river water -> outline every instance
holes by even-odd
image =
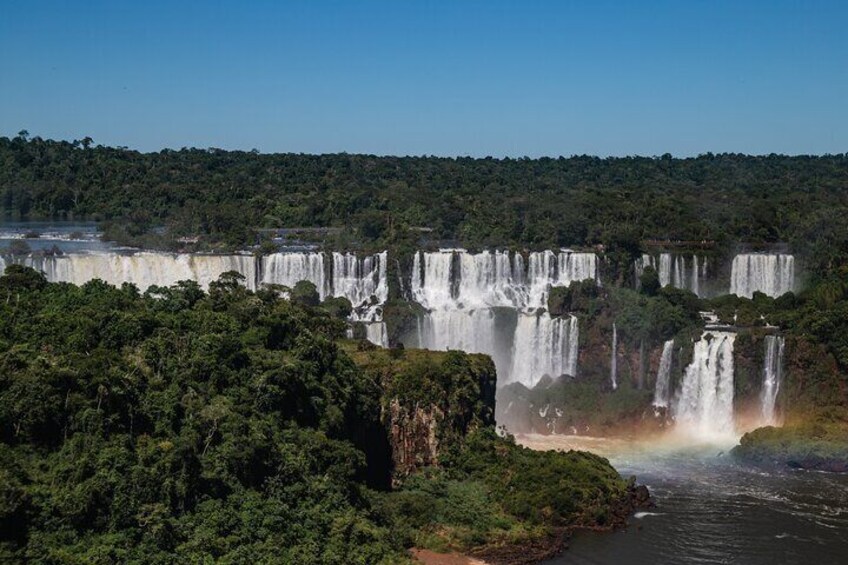
[[[33,251],[37,251],[57,249],[65,253],[106,250],[112,247],[108,244],[100,241],[101,234],[95,222],[59,221],[9,221],[0,219],[0,253],[15,242],[22,244]]]
[[[637,513],[626,530],[608,534],[578,533],[564,553],[548,564],[720,564],[771,565],[794,564],[819,565],[848,563],[848,476],[806,471],[768,471],[738,464],[726,452],[727,446],[697,446],[659,442],[634,442],[577,438],[530,436],[519,441],[534,448],[585,449],[604,455],[623,476],[636,476],[639,482],[648,486],[656,502],[656,508]]]

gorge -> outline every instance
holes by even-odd
[[[0,1],[0,565],[848,565],[848,2],[321,2],[47,2]]]
[[[669,509],[692,527],[700,517],[691,507],[694,487],[690,474],[699,467],[717,484],[753,493],[749,472],[715,458],[738,442],[741,434],[759,426],[772,426],[797,417],[798,365],[811,363],[802,343],[782,329],[782,315],[768,310],[778,303],[794,309],[792,294],[782,297],[782,291],[799,291],[794,257],[785,253],[740,253],[723,258],[662,252],[623,282],[606,252],[587,248],[533,251],[424,248],[403,253],[392,250],[376,252],[280,250],[270,253],[174,253],[93,247],[77,242],[71,248],[60,238],[53,247],[32,245],[33,251],[0,253],[3,266],[22,264],[43,272],[48,280],[82,285],[96,278],[117,286],[128,281],[143,290],[192,279],[205,289],[225,272],[238,272],[246,289],[295,289],[303,280],[312,284],[318,300],[343,299],[350,303],[347,334],[389,349],[384,360],[421,349],[483,353],[492,358],[497,377],[493,415],[500,429],[516,434],[520,442],[535,447],[586,449],[585,441],[614,442],[609,456],[617,467],[652,480],[661,513]],[[403,447],[394,465],[415,472],[415,460],[436,461],[431,442],[421,442],[438,417],[438,411],[391,407],[393,433]],[[602,556],[589,535],[578,535],[573,542],[575,558],[585,555],[583,548]],[[638,457],[610,438],[632,434],[646,452]],[[794,513],[785,526],[792,531],[819,531]],[[662,518],[651,530],[662,539],[676,530]],[[665,551],[636,543],[636,551],[656,557]],[[641,288],[638,282],[649,279],[655,271],[659,289]],[[650,527],[654,514],[640,513],[636,519]],[[716,496],[716,512],[727,512],[725,499]],[[724,555],[724,544],[709,547],[713,557]],[[350,355],[381,358],[358,347]],[[754,497],[750,513],[767,503]],[[607,551],[628,551],[613,542]],[[745,296],[728,295],[731,288]],[[820,465],[812,458],[803,465]]]
[[[300,281],[312,282],[321,300],[331,297],[346,298],[351,304],[350,322],[364,328],[364,337],[383,348],[399,342],[408,347],[438,350],[454,349],[491,356],[497,368],[499,389],[516,382],[530,390],[544,380],[574,379],[581,375],[580,359],[591,354],[586,338],[581,339],[581,330],[592,332],[589,321],[573,312],[550,313],[548,301],[551,291],[584,281],[603,287],[599,254],[568,249],[523,253],[498,250],[473,253],[462,249],[444,249],[436,251],[415,251],[410,258],[392,258],[387,251],[363,256],[348,252],[282,251],[263,256],[244,254],[179,254],[145,251],[74,251],[0,256],[4,264],[19,263],[43,272],[49,281],[82,284],[96,277],[116,286],[128,282],[144,290],[154,286],[169,286],[180,280],[192,280],[205,288],[223,272],[234,271],[243,276],[246,288],[255,289],[263,285],[281,285],[291,288]],[[733,332],[709,330],[709,325],[694,342],[690,360],[677,362],[678,377],[671,378],[673,339],[657,342],[658,363],[654,382],[637,383],[654,389],[653,405],[667,410],[668,418],[705,436],[734,433]],[[794,260],[790,254],[739,254],[732,259],[729,289],[747,297],[757,291],[773,297],[794,288]],[[692,291],[709,288],[707,259],[662,253],[657,258],[646,255],[636,262],[640,276],[646,266],[657,268],[661,284]],[[783,348],[781,337],[767,336],[759,409],[764,423],[775,422]],[[391,295],[416,307],[414,321],[389,332],[382,314]],[[608,386],[614,391],[618,386],[617,364],[624,353],[618,344],[615,319],[612,323]],[[537,408],[549,413],[546,430],[558,428],[549,421],[563,411]],[[643,341],[638,356],[642,365],[649,362]],[[390,285],[389,272],[392,261],[398,284]]]
[[[32,250],[0,252],[0,265],[24,264],[44,273],[49,281],[81,285],[96,278],[118,286],[131,282],[142,291],[190,279],[205,289],[225,272],[238,272],[246,289],[295,288],[304,280],[312,284],[318,300],[343,299],[350,304],[347,335],[370,341],[396,356],[399,349],[458,350],[489,355],[496,370],[494,417],[500,429],[516,434],[521,443],[555,448],[584,447],[589,441],[592,450],[615,446],[608,455],[618,467],[653,481],[660,513],[688,508],[693,495],[692,468],[701,468],[717,483],[749,493],[750,474],[715,457],[735,445],[746,430],[797,421],[799,366],[809,367],[814,353],[780,326],[783,315],[769,310],[777,302],[795,307],[782,293],[800,290],[794,257],[784,252],[751,253],[744,251],[724,257],[674,251],[644,254],[631,262],[630,278],[619,279],[610,254],[594,249],[552,249],[536,251],[424,248],[401,253],[391,249],[372,253],[291,249],[265,253],[174,253],[105,248],[100,241],[70,241],[62,236],[48,241],[27,240]],[[390,408],[402,449],[395,464],[412,472],[419,457],[433,458],[432,443],[421,441],[438,412],[406,410]],[[649,514],[637,519],[662,539],[675,528]],[[605,555],[588,536],[578,535],[573,546],[577,560],[587,551]],[[785,526],[793,532],[819,528],[792,514]],[[611,438],[632,436],[644,453],[637,456]],[[635,551],[662,556],[661,546],[643,546],[637,542]],[[676,516],[684,524],[701,519],[692,509]],[[638,283],[650,280],[652,270],[658,283],[654,291]],[[807,459],[803,465],[832,465],[829,459]],[[724,498],[716,495],[717,512],[726,512]],[[723,555],[724,544],[711,547],[714,556]],[[614,553],[620,547],[615,543],[603,546]]]

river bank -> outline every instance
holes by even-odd
[[[634,563],[744,563],[752,565],[822,563],[841,563],[848,551],[848,475],[744,465],[729,455],[727,443],[700,443],[660,436],[647,439],[525,435],[517,438],[519,444],[535,449],[584,449],[606,457],[623,476],[636,475],[651,491],[657,507],[633,515],[627,528],[610,535],[599,536],[586,532],[577,532],[562,555],[545,562],[551,565]]]

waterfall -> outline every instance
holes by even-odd
[[[669,402],[670,380],[674,339],[664,342],[663,348],[657,373],[653,405],[656,407],[667,407]]]
[[[261,282],[265,284],[277,284],[292,287],[299,281],[309,281],[315,285],[321,300],[330,295],[330,280],[326,275],[324,257],[323,253],[311,252],[313,253],[274,253],[264,257]]]
[[[500,306],[507,307],[524,307],[527,302],[527,296],[523,285],[524,279],[523,257],[519,254],[512,256],[507,252],[497,251],[493,252],[485,251],[478,254],[458,253],[460,268],[458,294],[458,300],[466,307]]]
[[[321,299],[333,296],[348,298],[353,306],[351,321],[369,322],[366,327],[368,338],[380,345],[386,345],[387,338],[382,318],[382,307],[388,298],[387,271],[387,252],[360,258],[350,253],[332,253],[332,264],[327,268],[324,253],[277,253],[266,256],[261,263],[251,255],[176,254],[157,252],[138,252],[129,254],[113,252],[90,252],[61,255],[28,255],[20,261],[25,265],[44,272],[50,282],[66,282],[81,285],[93,279],[100,279],[117,287],[125,282],[135,284],[143,291],[152,286],[170,286],[181,280],[194,280],[205,289],[224,272],[237,271],[245,277],[244,285],[254,290],[258,282],[292,287],[302,279],[314,283]]]
[[[499,316],[495,310],[488,308],[470,310],[458,309],[437,309],[420,316],[417,331],[418,347],[433,350],[460,350],[473,353],[484,353],[492,357],[500,377],[507,377],[510,369],[510,359],[509,355],[511,346],[509,331],[504,329],[515,322]]]
[[[256,260],[250,255],[221,255],[177,254],[154,252],[139,252],[130,254],[90,252],[51,256],[29,255],[23,259],[22,264],[45,273],[49,282],[68,282],[79,286],[93,279],[100,279],[117,287],[126,282],[134,284],[143,291],[152,286],[170,286],[181,280],[193,280],[205,289],[224,272],[237,271],[245,277],[245,285],[253,290],[256,284]]]
[[[695,254],[692,257],[694,268],[692,272],[692,285],[691,290],[700,297],[706,297],[706,293],[704,286],[708,276],[708,262],[707,258],[703,258],[699,263],[699,259]]]
[[[547,375],[555,378],[563,375],[576,376],[577,368],[579,326],[577,318],[573,316],[566,318],[551,318],[548,313],[538,315],[526,314],[519,314],[514,340],[512,366],[508,377],[510,382],[517,381],[529,387],[534,386],[542,376]]]
[[[386,324],[380,320],[379,322],[369,322],[365,323],[366,335],[367,340],[381,347],[388,348],[389,346]]]
[[[765,336],[765,354],[763,370],[763,384],[761,394],[761,420],[764,425],[774,425],[779,422],[775,410],[776,402],[782,379],[782,365],[785,341],[782,336]]]
[[[670,285],[677,288],[688,290],[699,296],[704,298],[705,286],[708,267],[708,260],[693,254],[688,259],[686,256],[668,253],[662,253],[657,256],[645,254],[634,262],[634,272],[638,289],[639,279],[646,267],[651,266],[656,270],[661,287]]]
[[[496,250],[472,253],[459,249],[444,249],[437,252],[418,252],[414,255],[410,289],[411,298],[427,310],[420,318],[414,338],[419,347],[438,350],[457,349],[491,355],[497,367],[501,383],[517,381],[532,386],[543,375],[557,376],[576,373],[578,330],[577,319],[553,319],[545,311],[550,288],[588,279],[597,281],[597,257],[592,253],[579,253],[568,250],[535,252],[525,258],[522,254]]]
[[[524,310],[547,307],[547,299],[551,286],[567,286],[573,282],[588,279],[597,281],[597,256],[592,253],[578,253],[567,250],[529,253],[526,271],[524,258],[521,254],[502,251],[485,251],[473,254],[463,250],[445,249],[438,252],[417,252],[413,259],[413,270],[410,287],[413,299],[426,308],[464,308],[503,307]]]
[[[617,328],[615,322],[613,324],[612,347],[611,363],[610,378],[612,389],[615,390],[617,389],[617,347],[618,343],[617,334]]]
[[[451,289],[453,255],[452,251],[443,251],[436,253],[424,253],[419,251],[414,255],[413,264],[413,272],[410,286],[413,299],[426,308],[445,308],[454,302],[453,294]]]
[[[360,321],[382,321],[381,308],[388,298],[387,269],[387,251],[378,254],[359,258],[351,253],[342,254],[334,252],[332,255],[333,261],[331,285],[331,294],[336,297],[344,297],[348,299],[353,307],[352,319]]]
[[[659,262],[659,267],[658,274],[661,286],[663,287],[672,284],[672,259],[670,254],[665,253],[660,255]]]
[[[351,321],[365,322],[366,338],[376,344],[385,347],[389,345],[385,325],[382,320],[382,307],[388,299],[387,266],[387,251],[361,258],[352,253],[332,252],[329,270],[325,262],[326,254],[318,252],[284,252],[271,254],[265,258],[263,271],[261,279],[263,283],[291,286],[304,279],[315,284],[322,300],[328,297],[343,297],[349,300],[353,309],[350,317]]]
[[[539,308],[547,306],[547,297],[552,286],[567,286],[574,282],[591,279],[599,283],[597,267],[597,256],[593,253],[578,253],[567,250],[561,250],[558,255],[549,250],[544,252],[530,253],[528,262],[527,303],[523,306]]]
[[[733,355],[734,333],[708,331],[695,343],[692,362],[686,369],[673,413],[679,428],[700,438],[711,439],[732,436],[735,432],[733,411],[734,389],[734,368]]]
[[[794,289],[794,279],[795,275],[794,262],[794,256],[787,254],[740,254],[735,256],[732,263],[730,294],[751,298],[756,290],[772,297],[777,297]]]
[[[404,278],[402,274],[402,270],[400,262],[398,259],[394,259],[394,263],[396,268],[396,274],[398,285],[400,292],[400,296],[404,297],[408,296]]]
[[[3,275],[5,271],[6,263],[2,256],[0,256],[0,276],[2,276]]]

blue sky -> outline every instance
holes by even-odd
[[[98,143],[127,146],[147,151],[188,146],[312,153],[347,152],[403,155],[550,156],[579,154],[688,156],[706,152],[817,154],[848,152],[848,1],[682,1],[678,2],[596,1],[252,1],[47,1],[0,0],[0,135],[12,136],[22,129],[43,137],[71,139],[90,136]]]

